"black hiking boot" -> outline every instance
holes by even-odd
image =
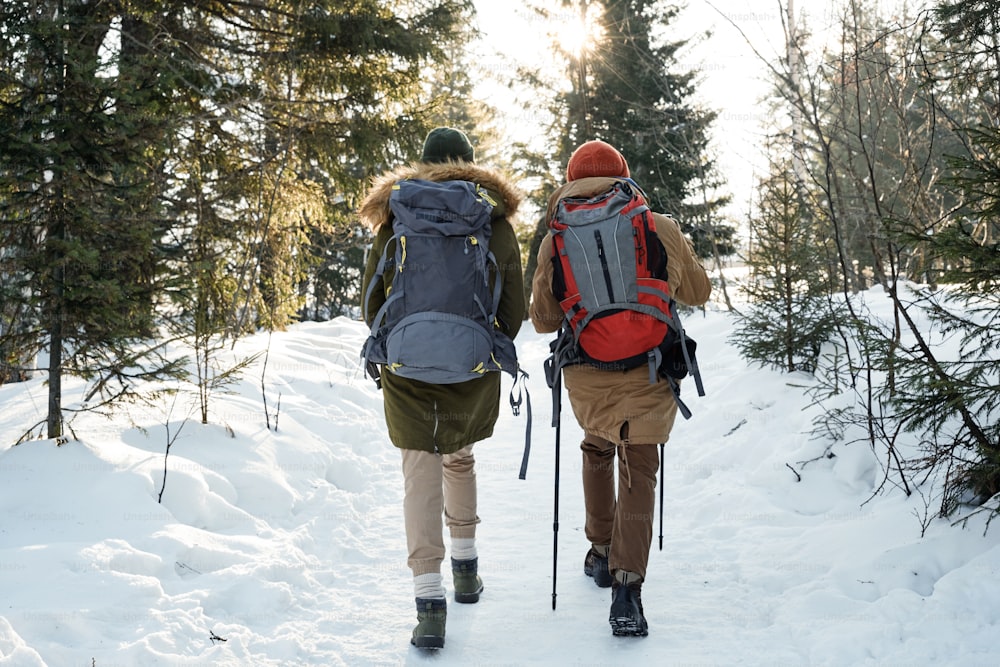
[[[447,613],[446,600],[442,598],[436,599],[416,598],[418,624],[414,629],[410,643],[419,648],[432,649],[438,649],[444,646],[446,618]]]
[[[593,578],[595,583],[599,587],[604,588],[611,587],[613,579],[609,570],[608,557],[602,555],[592,546],[585,557],[584,568],[584,574]]]
[[[484,587],[482,581],[478,574],[478,558],[460,561],[452,558],[453,585],[455,594],[455,601],[459,603],[477,603]]]
[[[613,580],[612,589],[612,602],[610,610],[609,620],[614,636],[648,636],[648,625],[643,613],[643,609],[641,601],[641,580],[625,583],[621,582],[617,577]]]

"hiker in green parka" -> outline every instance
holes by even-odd
[[[380,368],[386,424],[391,442],[401,450],[404,481],[404,516],[408,549],[408,564],[413,574],[419,621],[410,641],[418,646],[433,648],[443,646],[446,611],[445,594],[440,567],[445,555],[442,514],[450,533],[453,582],[456,602],[476,602],[482,590],[475,539],[478,516],[473,444],[491,436],[499,414],[500,373],[490,372],[480,378],[455,384],[433,384],[402,377],[384,367]],[[465,134],[452,128],[435,128],[426,137],[421,160],[378,176],[360,205],[359,215],[375,234],[360,293],[367,294],[383,253],[392,253],[392,215],[389,204],[393,185],[401,179],[420,179],[433,181],[466,180],[484,187],[496,203],[492,212],[490,249],[495,256],[502,283],[496,326],[512,340],[519,331],[525,310],[520,251],[510,220],[522,199],[518,189],[499,171],[474,164],[474,149]],[[387,280],[374,288],[366,312],[371,319],[385,301],[390,287]]]

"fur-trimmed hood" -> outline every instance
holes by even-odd
[[[388,222],[391,214],[389,202],[393,184],[400,180],[409,178],[427,180],[438,182],[452,180],[464,180],[476,183],[487,189],[498,202],[494,210],[494,217],[513,217],[524,196],[508,178],[496,170],[465,162],[450,162],[437,164],[414,162],[383,174],[374,179],[372,185],[362,201],[358,211],[361,221],[375,231]]]

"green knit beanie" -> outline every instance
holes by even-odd
[[[440,163],[455,160],[474,162],[474,148],[466,135],[459,130],[446,127],[438,127],[429,132],[424,143],[421,161],[431,163]]]

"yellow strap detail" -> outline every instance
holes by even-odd
[[[475,368],[470,371],[476,373],[480,374],[484,374],[486,371],[486,369],[483,362],[480,362]]]
[[[475,246],[478,245],[478,241],[476,237],[472,236],[469,237],[471,245]]]
[[[491,198],[487,190],[481,186],[477,185],[477,191],[480,196],[492,206],[495,207],[497,206],[497,202]]]
[[[406,239],[405,235],[400,237],[401,251],[401,257],[400,264],[398,268],[399,273],[403,271],[403,270],[406,259]]]

